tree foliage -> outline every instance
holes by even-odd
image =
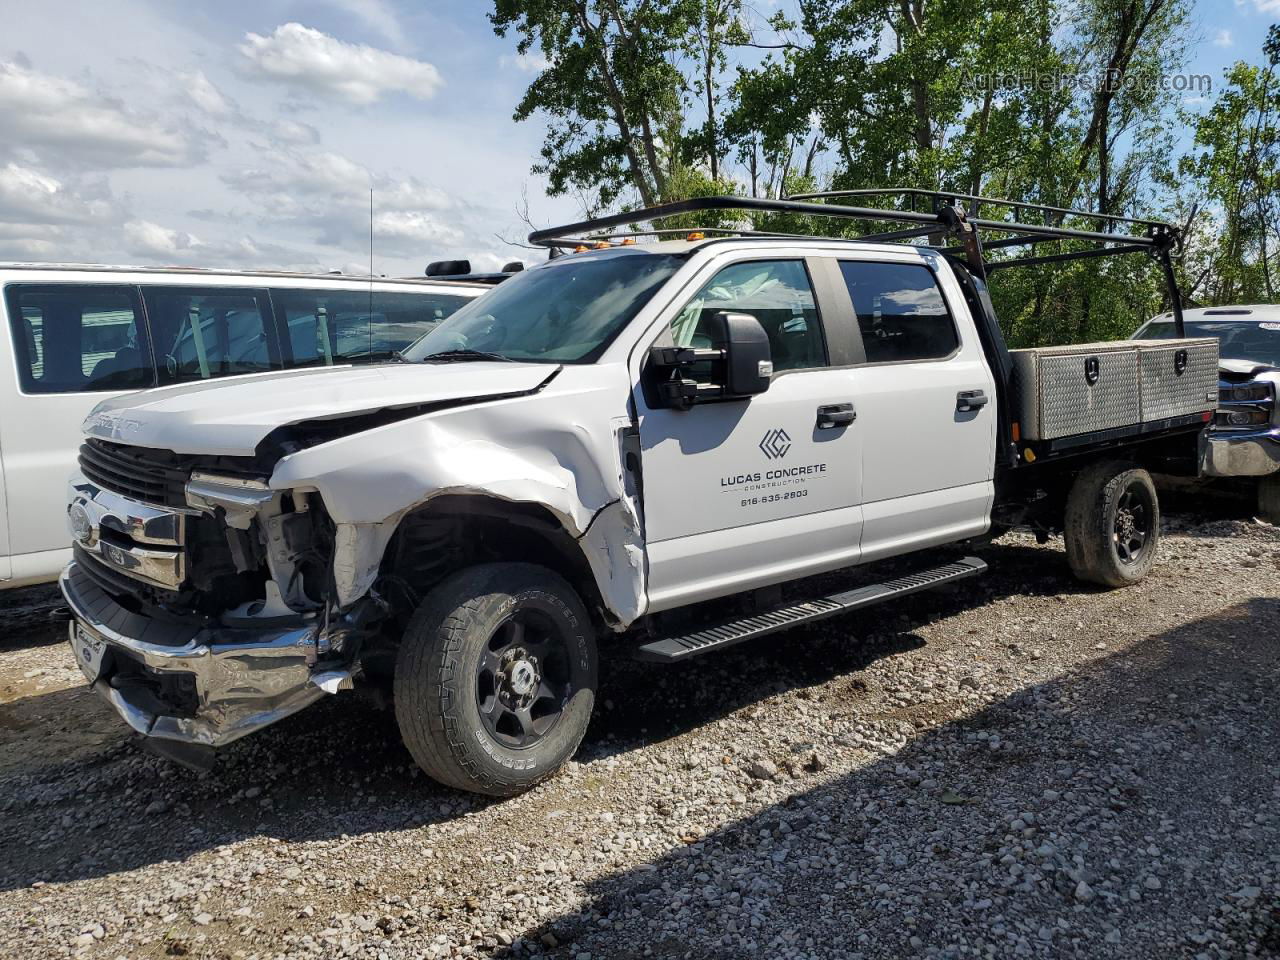
[[[495,0],[494,28],[515,35],[519,52],[540,55],[548,62],[516,108],[517,120],[539,114],[549,125],[537,171],[546,174],[551,192],[590,195],[593,209],[719,193],[776,196],[827,189],[911,186],[1117,214],[1177,218],[1191,238],[1179,271],[1186,293],[1203,302],[1279,298],[1280,257],[1277,125],[1280,28],[1271,28],[1260,63],[1233,65],[1202,112],[1190,114],[1180,102],[1186,94],[1166,83],[1188,60],[1190,0],[787,0],[766,20],[745,0]],[[1159,273],[1141,256],[1001,273],[992,290],[1011,341],[1020,344],[1123,335],[1169,304]],[[768,215],[742,222],[758,229],[854,236],[869,229],[827,218]],[[1019,216],[1099,230],[1105,222],[1023,211]],[[1036,248],[1041,253],[1071,248],[1061,241]]]

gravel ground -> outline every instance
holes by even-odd
[[[1012,534],[984,552],[994,571],[949,591],[790,633],[675,668],[605,658],[601,710],[577,758],[561,776],[517,799],[494,803],[447,791],[416,774],[383,705],[345,693],[223,752],[213,773],[196,775],[144,753],[97,697],[85,691],[59,632],[41,621],[48,593],[4,596],[0,632],[0,957],[423,958],[469,955],[583,957],[1277,957],[1280,946],[1280,530],[1248,520],[1172,520],[1159,568],[1142,586],[1111,593],[1082,588],[1068,577],[1061,549]]]

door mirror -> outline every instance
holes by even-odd
[[[652,397],[658,405],[687,409],[696,401],[745,397],[762,393],[768,389],[773,372],[770,340],[755,315],[722,311],[711,316],[705,332],[711,346],[706,348],[657,346],[651,349]]]
[[[766,332],[755,316],[747,313],[719,312],[713,316],[713,322],[722,328],[715,344],[724,350],[724,390],[726,396],[749,396],[762,393],[768,389],[773,372],[770,340]]]

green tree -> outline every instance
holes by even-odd
[[[1203,268],[1194,282],[1194,294],[1210,302],[1223,303],[1260,300],[1275,301],[1280,293],[1280,136],[1280,55],[1272,51],[1265,67],[1238,62],[1226,71],[1226,84],[1209,110],[1195,121],[1195,150],[1180,161],[1182,175],[1193,178],[1200,190],[1206,215],[1199,219],[1196,240],[1204,245]],[[1276,41],[1277,31],[1273,27],[1271,38]]]
[[[666,196],[666,170],[660,133],[680,111],[686,81],[676,65],[698,5],[684,0],[668,4],[651,0],[496,0],[490,19],[498,35],[516,34],[519,54],[539,53],[548,63],[529,86],[514,113],[519,122],[541,112],[549,122],[536,173],[546,173],[553,196],[574,189],[597,192],[601,206],[609,206],[631,188],[647,206]]]

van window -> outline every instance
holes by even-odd
[[[5,289],[9,320],[22,390],[27,393],[57,393],[141,389],[155,385],[148,344],[139,321],[140,312],[134,287],[121,285],[11,284]]]
[[[445,294],[370,292],[275,289],[273,295],[283,326],[287,330],[293,365],[320,365],[385,359],[408,346],[468,301],[468,297]]]
[[[950,356],[959,346],[958,334],[932,272],[924,265],[842,261],[839,265],[855,310],[868,363],[877,363],[940,359]]]
[[[265,291],[250,289],[202,289],[175,287],[143,287],[143,295],[155,347],[160,382],[167,384],[279,369],[281,365],[272,330],[269,299]]]

